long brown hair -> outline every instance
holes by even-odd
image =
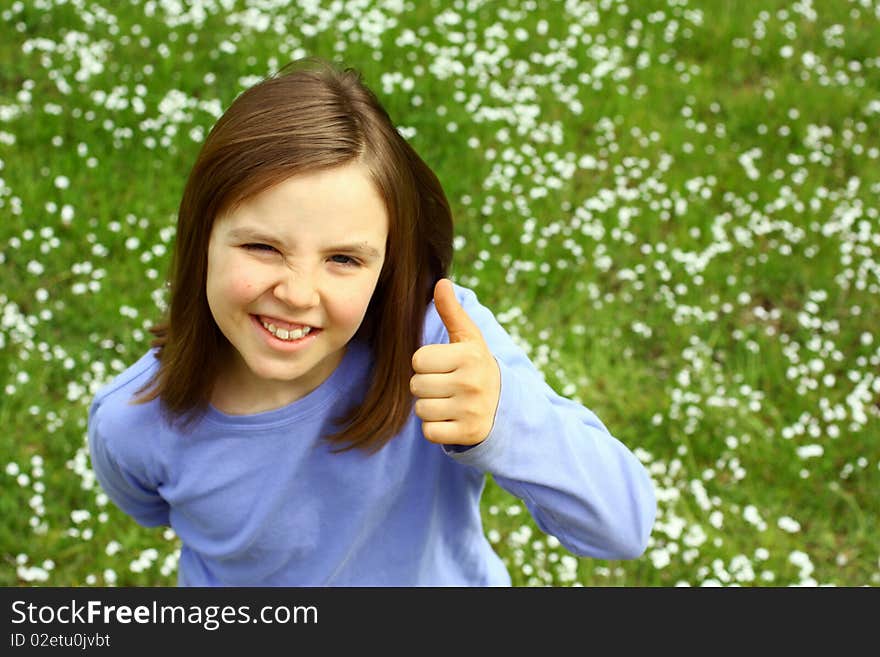
[[[296,174],[340,166],[357,159],[364,164],[385,203],[389,221],[386,257],[376,289],[356,338],[369,344],[373,357],[373,370],[363,402],[353,405],[337,419],[339,431],[326,437],[342,451],[355,447],[375,452],[402,429],[410,414],[413,402],[409,387],[412,354],[420,347],[425,313],[435,282],[446,275],[452,259],[452,218],[447,198],[435,174],[398,132],[382,105],[354,69],[341,69],[315,57],[294,62],[241,94],[215,124],[199,153],[185,187],[179,209],[176,240],[171,265],[169,307],[162,323],[151,329],[160,364],[155,376],[137,392],[136,402],[143,403],[160,398],[165,415],[187,427],[206,411],[222,353],[231,347],[213,319],[206,297],[207,251],[214,220],[228,210]]]

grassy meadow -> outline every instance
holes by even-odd
[[[439,175],[457,217],[454,279],[476,291],[558,391],[587,405],[646,463],[660,502],[651,544],[638,561],[614,562],[575,557],[535,527],[524,506],[489,480],[483,500],[484,529],[518,586],[879,586],[880,571],[880,3],[875,0],[551,0],[350,0],[295,2],[276,0],[0,0],[0,586],[174,585],[180,543],[171,529],[142,529],[111,504],[95,482],[86,447],[86,415],[93,394],[148,349],[150,327],[162,313],[179,196],[200,144],[220,114],[241,91],[292,59],[316,54],[360,69],[408,140]]]

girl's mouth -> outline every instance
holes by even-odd
[[[252,320],[264,337],[268,340],[270,345],[276,348],[292,348],[307,344],[315,339],[322,329],[306,326],[291,329],[281,328],[268,321],[255,315],[251,315]]]

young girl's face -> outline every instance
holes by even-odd
[[[207,299],[215,322],[234,348],[233,361],[222,365],[219,385],[241,394],[241,398],[252,400],[258,410],[268,410],[300,398],[322,383],[341,361],[345,347],[361,325],[384,263],[388,223],[386,208],[363,165],[355,162],[335,168],[296,176],[256,196],[214,221],[208,248]]]

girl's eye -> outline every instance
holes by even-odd
[[[243,247],[247,250],[263,252],[272,252],[277,250],[269,245],[257,243],[244,244]]]
[[[331,260],[335,263],[347,266],[356,266],[361,263],[347,255],[339,254],[331,256]]]

